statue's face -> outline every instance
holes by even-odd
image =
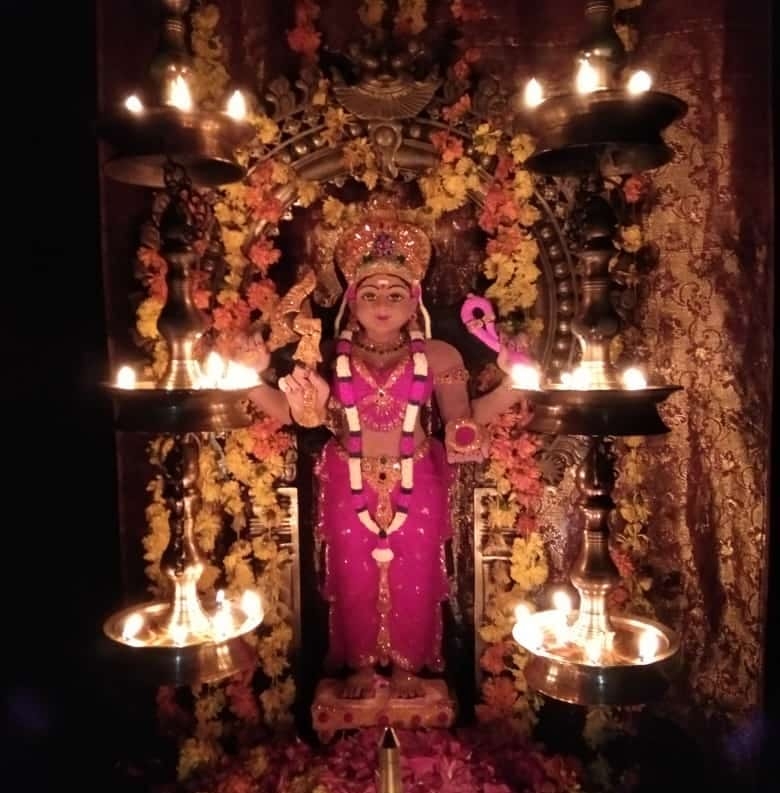
[[[373,334],[382,337],[398,332],[407,325],[416,310],[416,300],[412,294],[412,288],[402,279],[392,275],[377,274],[368,277],[361,281],[356,290],[353,308],[356,318],[369,336]]]

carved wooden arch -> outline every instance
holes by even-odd
[[[353,177],[344,162],[344,148],[351,141],[363,138],[368,140],[380,169],[380,179],[411,181],[423,175],[440,162],[430,135],[443,130],[464,140],[464,150],[478,165],[480,189],[469,191],[468,197],[477,208],[482,207],[498,158],[479,154],[474,151],[473,131],[477,124],[487,120],[489,109],[502,99],[499,84],[491,78],[481,80],[471,96],[471,113],[448,125],[440,120],[440,108],[453,101],[451,88],[437,80],[416,81],[408,76],[396,78],[390,92],[384,84],[378,90],[375,79],[368,78],[351,87],[343,83],[334,85],[326,104],[314,105],[313,99],[322,75],[316,68],[305,67],[296,83],[297,93],[284,76],[270,83],[266,98],[273,109],[268,115],[279,127],[283,139],[271,148],[259,151],[252,169],[274,158],[292,169],[299,181],[341,185]],[[576,313],[578,299],[573,261],[559,216],[552,205],[556,191],[537,186],[533,200],[543,216],[531,229],[539,250],[540,287],[536,306],[545,326],[538,355],[541,368],[549,375],[568,368],[574,356],[576,340],[571,331],[571,318]],[[328,108],[344,109],[352,118],[343,128],[344,139],[332,146],[326,142],[324,117]],[[298,199],[297,179],[275,188],[272,195],[280,202],[286,216]],[[270,230],[267,223],[261,221],[250,232],[248,243]],[[503,136],[512,137],[508,131],[501,130]]]

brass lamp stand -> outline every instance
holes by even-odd
[[[647,702],[662,696],[679,667],[679,640],[673,629],[643,617],[610,615],[607,597],[620,578],[609,551],[609,520],[615,505],[611,494],[615,478],[611,445],[614,436],[656,435],[670,431],[658,414],[658,405],[681,387],[657,382],[632,381],[616,371],[610,360],[610,344],[620,331],[620,319],[612,304],[609,266],[616,249],[613,241],[617,225],[613,211],[601,194],[602,176],[631,173],[664,164],[672,154],[661,138],[661,131],[687,107],[677,98],[647,90],[634,94],[616,87],[627,55],[612,25],[613,3],[608,0],[590,0],[584,5],[588,31],[579,50],[578,92],[544,100],[529,111],[527,117],[538,138],[537,149],[527,162],[528,169],[550,176],[571,175],[582,179],[577,202],[580,303],[571,327],[579,342],[581,357],[575,370],[533,389],[522,389],[535,410],[527,429],[537,433],[587,436],[588,449],[576,473],[578,493],[577,516],[582,527],[582,546],[569,578],[580,596],[578,609],[519,610],[512,636],[532,655],[524,671],[529,686],[555,699],[582,705],[627,705]]]
[[[200,261],[195,244],[207,235],[213,221],[209,203],[192,183],[207,187],[241,178],[245,172],[233,158],[233,148],[251,134],[251,127],[227,115],[193,109],[182,96],[189,73],[183,17],[190,3],[163,0],[163,48],[153,64],[154,100],[160,102],[172,84],[180,90],[178,97],[167,95],[167,103],[146,108],[138,97],[99,123],[100,132],[116,147],[105,172],[118,181],[154,188],[164,186],[167,202],[159,221],[160,252],[166,263],[166,301],[157,323],[168,352],[166,371],[155,381],[120,380],[106,386],[114,401],[116,427],[122,431],[159,433],[165,436],[161,469],[164,501],[169,513],[170,538],[159,565],[169,587],[166,598],[130,607],[110,616],[103,626],[118,662],[154,681],[182,685],[215,681],[255,666],[257,655],[244,638],[264,620],[260,596],[254,589],[228,594],[221,590],[206,604],[197,588],[204,566],[192,535],[200,501],[198,460],[203,435],[247,426],[252,419],[244,407],[250,391],[260,383],[256,373],[220,360],[216,372],[210,372],[197,357],[197,346],[207,326],[206,316],[196,306],[193,295],[194,279]]]

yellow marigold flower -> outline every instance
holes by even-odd
[[[620,228],[621,247],[629,253],[638,251],[642,245],[642,233],[639,225],[631,225]]]
[[[246,233],[242,230],[222,227],[222,240],[225,246],[226,251],[230,251],[235,252],[240,250],[246,238]]]
[[[540,534],[534,533],[524,538],[516,538],[513,543],[510,572],[511,577],[524,592],[530,592],[542,585],[547,579],[549,572],[544,545]]]
[[[513,138],[510,143],[510,149],[513,159],[516,164],[521,164],[534,152],[534,142],[530,135],[522,133]]]
[[[521,202],[526,200],[532,197],[534,193],[534,183],[530,174],[527,170],[521,169],[516,171],[514,178],[513,189],[513,194],[516,201]]]
[[[269,647],[274,651],[285,653],[292,642],[293,634],[291,626],[285,623],[281,623],[270,633],[266,640]]]
[[[278,548],[275,542],[271,539],[258,538],[252,539],[252,548],[255,558],[262,561],[267,561],[275,558],[278,552]]]
[[[164,305],[162,301],[155,297],[149,297],[142,301],[139,305],[136,312],[136,327],[140,335],[144,338],[153,339],[158,338],[159,334],[157,326],[158,319]]]
[[[234,588],[240,591],[246,589],[254,587],[255,583],[255,578],[250,565],[246,562],[241,560],[233,567],[231,584]]]
[[[467,189],[466,180],[463,175],[455,173],[451,173],[444,176],[442,182],[444,188],[453,198],[459,202],[465,202],[467,195]]]
[[[474,147],[476,151],[492,156],[496,154],[498,146],[498,142],[502,134],[500,130],[491,130],[490,125],[486,123],[482,123],[476,129],[474,133]]]
[[[274,184],[281,185],[287,184],[291,178],[291,170],[288,165],[280,161],[274,160],[271,169],[271,178]]]
[[[266,651],[260,653],[260,663],[264,673],[269,677],[273,679],[277,678],[283,674],[289,667],[289,661],[285,655]]]
[[[379,171],[374,167],[367,167],[360,176],[360,180],[371,190],[375,189],[379,178]]]
[[[269,762],[265,748],[261,746],[257,746],[249,751],[246,762],[246,766],[251,776],[255,779],[260,779],[267,771]]]
[[[197,698],[195,705],[195,715],[198,722],[210,721],[216,719],[224,707],[226,702],[224,690],[216,689],[202,694]]]
[[[253,471],[254,467],[244,452],[241,449],[233,448],[226,451],[224,462],[227,469],[235,478],[247,485],[253,478]]]
[[[199,592],[213,592],[216,582],[221,574],[220,568],[213,564],[205,564],[203,571],[197,585]]]
[[[192,14],[192,24],[194,29],[199,30],[211,31],[216,28],[220,18],[219,7],[213,3],[209,3],[202,6]]]
[[[591,748],[597,748],[603,744],[609,737],[611,730],[610,728],[615,726],[614,718],[611,709],[607,707],[595,706],[587,709],[583,732],[583,736]]]
[[[327,225],[333,226],[337,226],[340,222],[344,213],[345,205],[336,198],[329,196],[324,202],[322,207],[323,217]]]
[[[246,260],[241,252],[236,251],[232,253],[226,253],[225,259],[229,269],[224,278],[225,284],[232,290],[238,291],[242,283],[244,270],[245,270]]]
[[[518,222],[525,227],[532,227],[541,217],[541,213],[536,207],[528,203],[523,203],[518,210]]]
[[[495,624],[487,624],[480,627],[479,632],[481,639],[488,644],[495,644],[503,640],[506,635],[505,631],[500,628]]]
[[[181,746],[177,768],[177,776],[180,781],[187,779],[195,770],[215,765],[219,758],[219,750],[215,743],[194,737],[190,737],[185,740]]]
[[[216,543],[216,539],[222,528],[222,524],[219,516],[214,509],[203,507],[198,513],[195,522],[194,531],[198,541],[198,545],[204,553],[211,553],[214,549]]]
[[[279,128],[276,122],[264,114],[250,116],[251,123],[255,126],[259,140],[264,145],[269,145],[275,141],[279,136]]]

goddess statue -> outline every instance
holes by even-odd
[[[332,434],[318,459],[319,505],[318,528],[326,553],[324,595],[329,605],[329,664],[350,670],[340,695],[358,699],[374,695],[375,668],[389,669],[391,696],[414,697],[422,695],[421,671],[442,672],[442,603],[449,596],[443,549],[452,532],[447,489],[456,463],[482,460],[485,453],[485,425],[520,399],[507,378],[493,390],[470,401],[463,358],[452,344],[431,338],[428,315],[422,301],[421,283],[431,257],[431,241],[417,225],[391,219],[373,218],[346,228],[335,249],[335,261],[347,283],[336,324],[335,355],[323,355],[321,373],[303,364],[278,381],[278,390],[263,384],[251,394],[255,405],[281,422],[328,426]],[[430,399],[445,429],[443,442],[425,432],[420,410]],[[260,345],[252,362],[260,368],[268,365],[268,352]],[[499,351],[498,366],[508,372],[508,353]]]

